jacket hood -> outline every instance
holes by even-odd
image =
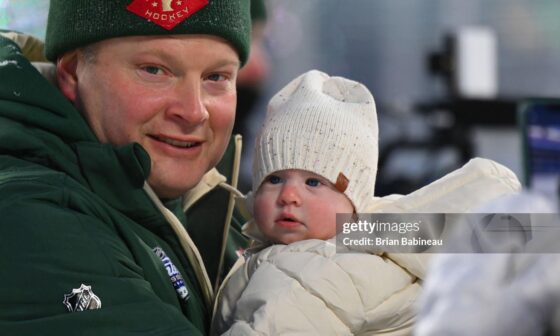
[[[16,43],[0,36],[0,75],[3,80],[0,83],[0,98],[2,105],[0,112],[1,117],[56,135],[66,142],[91,141],[96,141],[96,138],[83,118],[72,105],[60,92],[57,88],[43,78],[41,74],[35,69],[23,54]]]
[[[58,89],[44,78],[31,64],[23,54],[17,44],[6,38],[0,37],[0,115],[0,155],[8,155],[65,173],[95,193],[112,206],[135,217],[143,215],[150,207],[145,204],[152,204],[141,189],[150,171],[150,159],[146,151],[138,144],[131,144],[119,147],[100,143],[81,114],[61,93]],[[4,164],[0,163],[0,169],[10,169]]]

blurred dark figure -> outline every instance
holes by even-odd
[[[265,0],[251,0],[252,33],[251,48],[249,58],[245,66],[239,71],[237,79],[237,105],[236,116],[233,130],[233,134],[241,134],[243,137],[243,151],[241,163],[241,169],[237,188],[244,193],[251,189],[251,175],[250,162],[252,157],[249,153],[253,151],[253,134],[250,128],[253,111],[262,94],[262,87],[269,74],[270,68],[270,63],[267,52],[265,49],[265,28],[267,20],[267,13],[265,4]]]
[[[269,60],[264,47],[264,32],[267,15],[264,0],[251,0],[252,34],[251,49],[248,61],[244,68],[239,71],[237,82],[238,103],[236,113],[236,117],[233,132],[235,134],[242,134],[247,142],[249,120],[252,109],[260,96],[262,84],[268,75],[269,71]],[[250,144],[245,142],[246,146]]]

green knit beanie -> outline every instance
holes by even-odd
[[[148,35],[203,34],[219,36],[230,42],[238,53],[242,64],[246,62],[249,52],[251,27],[250,6],[250,0],[110,0],[50,0],[50,5],[47,28],[45,53],[47,58],[52,61],[56,61],[57,57],[65,52],[103,40],[118,37]],[[169,25],[164,28],[158,24]]]

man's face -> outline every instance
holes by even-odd
[[[121,145],[137,142],[146,149],[152,160],[152,168],[148,182],[159,197],[166,198],[176,198],[196,185],[205,173],[217,164],[224,152],[231,134],[235,115],[236,99],[235,82],[240,63],[236,51],[222,39],[204,35],[158,37],[129,37],[106,40],[93,45],[93,56],[77,52],[75,72],[76,81],[75,104],[83,113],[100,142]]]
[[[282,170],[269,175],[260,186],[255,196],[254,208],[255,220],[261,232],[273,242],[287,244],[306,239],[328,239],[336,236],[336,213],[353,213],[353,207],[350,201],[344,194],[337,191],[331,183],[319,175],[304,170]]]

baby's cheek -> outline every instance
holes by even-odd
[[[261,196],[257,196],[254,203],[253,212],[255,220],[258,226],[262,229],[262,226],[265,226],[267,222],[269,222],[272,215],[271,210],[270,200],[266,197]]]

